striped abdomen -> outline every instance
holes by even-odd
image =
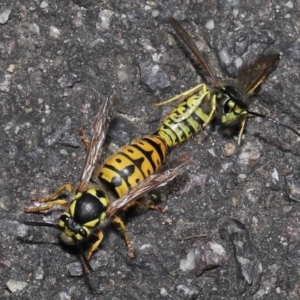
[[[166,142],[162,137],[152,135],[154,136],[147,136],[141,139],[135,140],[131,144],[121,148],[119,152],[110,157],[98,171],[97,174],[98,179],[106,184],[110,190],[114,190],[119,197],[120,197],[129,191],[133,187],[146,178],[158,170],[161,166],[165,158],[167,150]]]
[[[212,95],[209,91],[205,90],[201,90],[201,91],[191,96],[179,104],[166,118],[162,123],[157,132],[157,134],[166,140],[168,147],[174,146],[184,141],[189,138],[193,134],[198,132],[202,129],[202,125],[208,120],[209,114],[212,110],[212,103],[211,99]]]

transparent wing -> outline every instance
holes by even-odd
[[[280,58],[279,54],[270,54],[266,55],[261,55],[254,63],[247,66],[243,66],[237,70],[237,80],[238,86],[243,95],[251,95],[262,83],[266,78],[271,71],[278,63]]]
[[[198,48],[193,40],[187,32],[179,22],[175,19],[171,17],[169,20],[173,28],[180,37],[189,48],[198,60],[206,70],[211,78],[215,86],[217,87],[221,86],[217,80],[207,64],[206,63],[201,54]]]
[[[109,217],[113,216],[117,211],[124,208],[131,203],[141,197],[145,194],[158,187],[163,186],[173,179],[177,176],[183,173],[187,164],[192,160],[192,156],[190,152],[182,152],[177,158],[170,162],[167,166],[163,168],[158,172],[150,176],[141,182],[134,188],[125,195],[120,198],[111,204],[108,208],[106,212]]]
[[[111,97],[106,99],[101,106],[96,116],[93,126],[93,131],[92,138],[90,143],[83,170],[81,175],[80,182],[77,188],[77,191],[84,191],[87,189],[93,170],[94,170],[97,158],[101,153],[101,149],[104,142],[107,131],[114,111],[116,99],[116,93]]]

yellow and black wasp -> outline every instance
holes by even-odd
[[[170,22],[173,28],[192,52],[208,73],[213,82],[214,87],[210,89],[207,84],[203,83],[170,99],[160,103],[155,103],[154,106],[162,105],[177,100],[181,100],[177,107],[167,116],[159,128],[157,134],[165,139],[169,147],[175,146],[179,143],[184,141],[195,133],[204,129],[214,119],[224,124],[231,125],[240,124],[241,128],[239,132],[238,143],[240,145],[247,118],[252,117],[258,117],[266,119],[291,130],[299,136],[299,132],[293,128],[289,126],[260,113],[253,112],[248,110],[246,104],[241,100],[252,95],[267,77],[269,73],[277,64],[279,60],[279,54],[262,55],[251,65],[240,68],[237,73],[237,85],[239,88],[229,85],[221,85],[216,78],[203,58],[194,41],[178,21],[171,17]]]
[[[166,156],[167,148],[166,142],[162,137],[155,135],[150,135],[134,141],[109,158],[100,168],[96,168],[96,162],[101,150],[113,112],[115,97],[107,99],[100,108],[93,126],[93,134],[90,144],[85,140],[88,150],[80,181],[74,193],[70,184],[65,184],[60,187],[52,194],[47,197],[33,200],[46,205],[35,207],[26,207],[25,212],[36,213],[51,209],[54,205],[69,206],[68,210],[60,217],[58,225],[44,222],[19,221],[27,225],[53,227],[61,230],[61,239],[65,244],[77,246],[86,273],[93,270],[88,261],[101,243],[104,236],[102,230],[109,220],[119,225],[124,234],[125,241],[131,257],[133,256],[133,249],[125,225],[120,217],[116,215],[118,211],[125,210],[133,205],[139,205],[162,211],[160,207],[143,203],[138,201],[142,196],[157,187],[162,186],[180,174],[192,158],[189,152],[182,153],[165,167],[161,168],[163,162]],[[96,240],[85,255],[81,246],[92,236],[97,236]],[[71,200],[57,199],[64,189],[69,191]]]
[[[77,245],[85,269],[92,271],[88,261],[101,243],[103,238],[102,227],[110,220],[119,225],[123,232],[130,256],[134,253],[124,224],[121,218],[116,215],[118,211],[126,209],[133,205],[145,205],[137,200],[144,194],[157,187],[165,184],[181,173],[183,169],[191,159],[191,153],[183,153],[168,166],[160,169],[166,157],[168,149],[187,139],[193,134],[203,129],[215,118],[226,124],[241,122],[241,129],[239,135],[239,144],[244,129],[247,117],[255,116],[264,118],[289,129],[299,135],[296,130],[264,115],[248,111],[246,106],[241,100],[243,95],[251,95],[263,81],[279,59],[278,55],[263,56],[252,65],[239,71],[240,76],[238,81],[244,88],[239,90],[229,85],[220,85],[203,59],[195,44],[186,31],[175,19],[171,18],[170,21],[173,27],[189,47],[208,72],[214,83],[214,87],[211,91],[206,84],[201,84],[188,91],[157,105],[171,102],[178,99],[183,100],[166,118],[155,133],[134,141],[109,158],[100,168],[95,167],[97,158],[101,151],[110,120],[113,114],[114,98],[106,100],[100,109],[94,122],[92,139],[88,146],[88,151],[80,182],[74,193],[70,184],[64,184],[48,197],[35,200],[41,203],[48,203],[42,207],[28,207],[24,211],[33,213],[45,211],[51,209],[54,205],[69,206],[68,210],[59,218],[59,225],[39,222],[21,221],[27,225],[55,227],[62,230],[61,238],[66,244]],[[88,250],[87,255],[83,253],[81,245],[92,235],[96,235],[97,239]],[[66,188],[71,194],[71,202],[57,198]],[[160,208],[152,205],[147,207],[160,210]]]

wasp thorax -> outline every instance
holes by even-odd
[[[234,101],[238,100],[241,101],[242,97],[241,93],[240,92],[238,89],[230,85],[225,85],[221,87],[221,93],[225,95],[230,99]]]

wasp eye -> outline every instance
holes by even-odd
[[[67,217],[66,215],[61,215],[60,220],[64,222],[65,222],[65,221]]]

